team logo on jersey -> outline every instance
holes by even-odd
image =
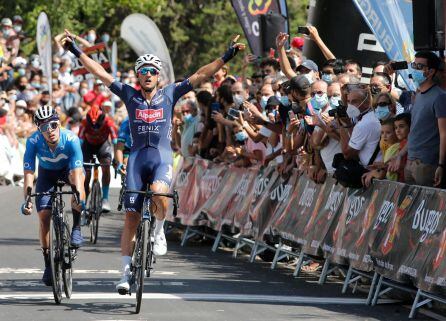
[[[157,121],[163,119],[163,109],[146,109],[142,110],[140,109],[136,109],[136,119],[141,120],[147,123],[152,123]]]

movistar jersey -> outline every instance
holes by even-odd
[[[132,142],[130,132],[129,120],[127,117],[121,124],[118,133],[118,141],[124,143],[125,147],[126,148],[130,149],[132,145]]]
[[[173,109],[178,99],[193,88],[188,78],[182,82],[171,84],[157,91],[155,95],[150,102],[146,101],[141,92],[126,84],[115,81],[111,84],[110,89],[113,93],[120,97],[125,104],[129,115],[129,121],[132,143],[131,151],[135,151],[145,147],[151,147],[164,150],[171,150],[171,134],[172,126],[171,122]]]
[[[52,170],[59,170],[67,168],[72,169],[83,167],[83,158],[79,138],[71,131],[64,129],[60,129],[60,138],[59,143],[54,151],[51,150],[45,140],[42,133],[39,131],[34,132],[27,140],[26,145],[26,149],[24,157],[24,170],[28,170],[35,171],[36,155],[39,160],[39,166],[45,169]]]

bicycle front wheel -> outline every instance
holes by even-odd
[[[135,273],[136,295],[136,313],[139,313],[141,308],[144,283],[144,279],[146,267],[147,258],[148,236],[149,231],[148,226],[148,220],[143,220],[140,225],[140,232],[137,239],[137,243],[135,245]]]
[[[65,225],[64,227],[63,250],[63,264],[62,271],[64,290],[66,298],[70,298],[72,293],[72,259],[71,246],[70,242],[71,236],[69,231],[69,227]]]
[[[102,209],[102,197],[101,188],[99,182],[95,182],[93,183],[91,199],[92,199],[92,207],[89,208],[93,211],[91,216],[90,231],[90,235],[91,235],[90,239],[93,244],[96,244],[98,235],[99,222],[100,216]]]
[[[61,236],[60,225],[54,221],[54,215],[50,222],[50,261],[52,273],[52,288],[54,297],[56,304],[60,304],[62,300],[62,289],[63,285],[62,276],[62,264],[63,260],[61,258],[63,254],[62,235]]]

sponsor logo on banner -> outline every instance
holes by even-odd
[[[335,213],[338,209],[340,205],[343,200],[344,194],[342,191],[335,191],[335,185],[333,185],[327,202],[326,203],[324,209],[325,211],[329,211],[329,212],[327,216],[328,221]]]
[[[440,211],[428,209],[425,209],[425,200],[422,200],[417,209],[414,218],[412,226],[412,230],[419,230],[422,234],[419,241],[421,243],[425,241],[428,236],[433,234],[436,230],[440,221],[442,214]]]
[[[136,109],[136,119],[141,120],[147,123],[152,123],[160,120],[163,119],[163,109],[146,109],[140,110],[142,109]]]
[[[220,184],[222,178],[218,175],[212,174],[213,170],[206,170],[206,171],[202,179],[200,184],[201,190],[205,198],[209,198],[213,192],[217,190],[217,189]]]
[[[298,205],[301,206],[309,208],[312,206],[314,198],[314,196],[316,192],[316,188],[309,188],[309,181],[307,181],[304,190],[300,199]]]
[[[249,13],[254,16],[257,15],[263,15],[267,13],[270,8],[272,1],[273,0],[259,0],[261,1],[255,0],[250,0],[248,6]]]
[[[374,230],[376,230],[381,224],[384,225],[387,223],[391,213],[392,213],[395,207],[395,203],[385,200],[380,209],[377,217],[374,224],[373,229]]]
[[[356,218],[357,216],[360,212],[366,200],[365,197],[361,196],[355,196],[357,197],[353,197],[349,205],[348,212],[348,214],[346,218],[346,225],[348,225],[352,219]]]
[[[241,196],[243,196],[242,197],[247,195],[250,181],[250,175],[248,174],[243,174],[242,178],[241,179],[236,188],[236,195]]]
[[[280,184],[272,191],[270,195],[270,199],[273,201],[277,201],[281,202],[286,199],[288,199],[288,198],[293,187],[292,185],[286,185]]]
[[[110,62],[107,56],[106,47],[105,43],[100,43],[91,47],[90,47],[83,50],[84,53],[96,62],[100,64],[107,72],[111,72]],[[76,78],[77,81],[81,81],[85,79],[91,79],[95,77],[88,72],[88,71],[82,64],[79,59],[75,59],[72,65],[73,74]]]
[[[258,176],[261,178],[258,178],[255,184],[255,186],[254,195],[257,197],[261,195],[266,189],[269,183],[269,178],[263,178],[262,176]]]

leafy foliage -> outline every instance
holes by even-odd
[[[190,74],[201,66],[220,56],[226,48],[233,35],[243,33],[230,2],[225,0],[82,0],[10,0],[0,2],[0,12],[8,13],[10,17],[17,14],[22,16],[25,21],[24,30],[30,38],[23,44],[22,49],[27,55],[36,51],[35,38],[35,32],[38,15],[42,11],[46,12],[50,21],[53,36],[62,32],[66,28],[77,34],[85,33],[89,28],[96,28],[98,35],[107,31],[118,43],[119,62],[120,68],[127,68],[132,66],[136,57],[130,47],[119,37],[121,23],[130,13],[144,13],[156,22],[162,33],[169,49],[177,77]],[[300,25],[305,24],[307,0],[290,0],[288,4],[290,19],[291,33]],[[234,66],[233,72],[237,73],[239,66]]]

